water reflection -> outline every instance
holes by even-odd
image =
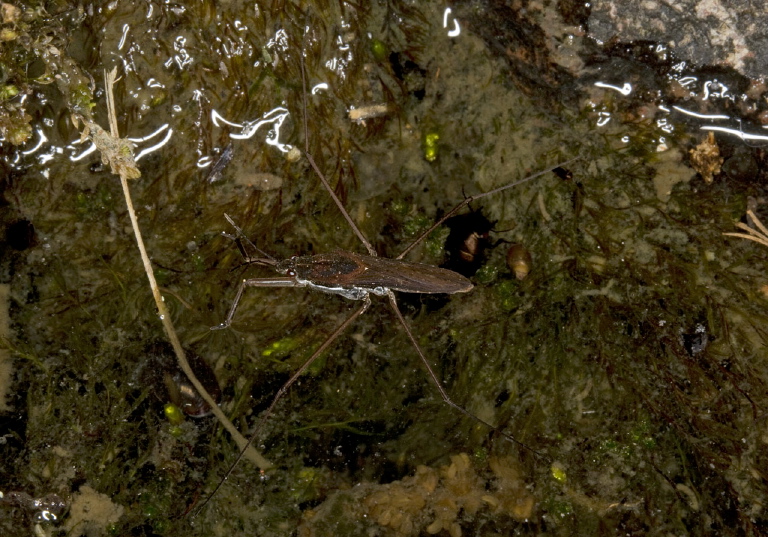
[[[347,5],[307,15],[287,3],[288,16],[251,5],[203,2],[185,7],[153,4],[140,14],[119,3],[88,18],[103,47],[81,61],[98,81],[103,65],[117,62],[126,68],[118,96],[120,129],[136,143],[143,177],[131,184],[163,294],[187,344],[194,344],[223,389],[223,407],[248,431],[282,384],[348,313],[349,303],[290,289],[248,294],[233,329],[213,333],[241,279],[261,275],[222,232],[224,213],[233,214],[255,246],[278,257],[360,247],[304,160],[286,156],[304,141],[300,57],[308,64],[309,150],[378,252],[393,256],[464,196],[486,191],[567,157],[581,156],[564,174],[543,176],[526,186],[472,205],[490,225],[474,291],[461,299],[402,298],[413,330],[452,396],[474,413],[516,435],[547,458],[544,462],[468,422],[441,401],[384,307],[370,310],[293,388],[258,439],[279,467],[266,473],[242,464],[194,525],[199,534],[224,525],[258,535],[302,529],[322,535],[324,516],[371,533],[389,528],[480,533],[485,520],[503,532],[593,534],[595,527],[639,533],[651,526],[667,533],[750,527],[765,499],[764,468],[765,287],[762,246],[723,236],[745,212],[766,209],[758,178],[765,159],[740,141],[761,142],[759,104],[766,91],[695,70],[658,45],[628,47],[649,55],[633,57],[615,49],[571,81],[514,47],[491,47],[455,8],[392,3],[389,11],[357,12]],[[182,515],[210,491],[237,452],[207,417],[171,429],[140,375],[146,342],[160,337],[153,307],[131,242],[116,180],[86,165],[100,158],[77,140],[66,105],[50,86],[26,147],[4,150],[9,238],[23,221],[29,240],[2,255],[17,336],[10,344],[25,383],[13,400],[25,425],[6,461],[27,457],[12,476],[31,498],[70,493],[77,483],[86,482],[127,511],[115,531],[169,533],[191,525]],[[434,265],[445,263],[445,236],[437,232],[410,258]],[[430,488],[465,510],[434,515]],[[525,245],[525,275],[504,261],[511,245]],[[372,102],[382,111],[353,123],[347,114]],[[409,519],[397,518],[389,490],[408,504]],[[95,117],[104,116],[96,81]],[[16,528],[33,523],[13,511]],[[451,489],[457,480],[471,484],[465,493]],[[13,98],[28,105],[36,93]],[[529,60],[526,71],[508,67]]]

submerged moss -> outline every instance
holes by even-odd
[[[229,166],[217,181],[208,181],[199,161],[233,140],[210,116],[211,109],[233,122],[257,121],[279,106],[290,110],[277,141],[303,148],[301,56],[305,59],[308,87],[327,81],[329,88],[308,96],[310,153],[379,253],[395,252],[462,199],[577,155],[569,179],[550,174],[477,203],[495,224],[486,263],[474,278],[475,290],[450,297],[398,296],[425,355],[455,402],[519,440],[517,445],[456,412],[441,399],[384,300],[378,300],[288,392],[255,439],[277,467],[264,473],[242,461],[207,507],[194,520],[184,516],[207,496],[237,456],[237,449],[211,419],[169,421],[156,386],[141,381],[147,341],[158,339],[160,330],[115,179],[81,161],[28,162],[29,173],[6,188],[6,198],[34,224],[40,247],[3,257],[13,291],[19,385],[16,406],[29,411],[15,448],[26,455],[23,464],[2,467],[2,481],[38,497],[50,492],[69,499],[84,483],[126,510],[110,531],[116,534],[291,533],[300,521],[307,534],[438,532],[597,535],[657,528],[663,533],[746,532],[764,519],[763,449],[766,361],[764,248],[723,236],[763,192],[759,182],[677,182],[664,197],[654,183],[656,146],[650,123],[610,125],[596,133],[583,119],[584,110],[554,112],[507,85],[501,61],[468,32],[446,54],[438,7],[393,3],[362,12],[330,2],[303,14],[298,3],[287,2],[284,13],[253,12],[253,6],[205,4],[182,12],[166,5],[149,24],[128,5],[91,17],[86,28],[108,44],[120,42],[125,22],[141,17],[147,34],[128,37],[157,55],[135,56],[136,71],[125,73],[117,103],[127,136],[142,137],[167,121],[176,133],[161,150],[138,161],[144,177],[131,184],[152,260],[181,337],[210,364],[224,390],[223,407],[241,429],[250,432],[287,378],[359,304],[299,289],[247,289],[230,330],[210,331],[223,321],[242,278],[274,276],[264,266],[242,266],[241,253],[222,232],[229,214],[258,248],[277,258],[346,248],[363,251],[305,160],[291,160],[259,136],[232,144],[238,167],[284,178],[280,191],[258,192],[231,179]],[[60,87],[57,117],[67,117],[69,108],[94,110],[83,78]],[[345,118],[348,107],[378,99],[396,104],[391,115],[359,126]],[[536,265],[520,282],[505,266],[504,243],[525,243]],[[420,135],[440,116],[439,158],[427,163]],[[371,65],[355,61],[370,56],[369,28],[396,53]],[[440,263],[442,231],[408,257]],[[148,75],[162,86],[148,112],[139,91]],[[29,527],[28,515],[15,508],[2,531]],[[92,52],[82,60],[98,81],[105,60]],[[211,45],[214,31],[242,54],[229,56]],[[182,28],[184,45],[160,37]],[[509,499],[493,483],[513,479]],[[236,31],[235,20],[247,27],[252,46]],[[71,143],[67,127],[52,144]],[[196,60],[182,67],[181,46]],[[618,143],[630,134],[637,143]]]

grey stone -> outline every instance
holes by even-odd
[[[650,40],[669,45],[676,56],[700,66],[711,64],[729,66],[752,79],[768,75],[768,8],[763,0],[678,0],[674,1],[654,0],[594,0],[592,4],[592,11],[588,21],[589,35],[599,41],[606,42],[615,39],[624,42],[638,40]]]

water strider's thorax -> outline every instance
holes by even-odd
[[[308,256],[297,256],[278,262],[275,268],[278,272],[294,276],[299,280],[305,280],[321,285],[345,285],[354,286],[354,276],[365,271],[367,267],[348,254],[339,250],[338,252]]]
[[[356,277],[362,274],[368,269],[358,256],[347,252],[339,251],[330,253],[307,256],[296,256],[279,262],[274,266],[278,272],[292,276],[302,285],[323,292],[340,295],[353,300],[361,300],[371,293],[382,296],[386,294],[387,289],[379,285],[366,285],[356,281]]]

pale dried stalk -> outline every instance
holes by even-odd
[[[107,133],[96,124],[82,119],[85,123],[84,136],[89,136],[102,154],[103,160],[111,166],[113,173],[119,175],[130,219],[142,260],[162,324],[176,354],[179,365],[225,429],[230,433],[240,450],[248,446],[245,456],[260,468],[265,469],[273,466],[256,449],[248,445],[248,441],[239,432],[219,407],[215,401],[196,377],[187,360],[182,346],[172,323],[170,315],[156,282],[151,264],[144,245],[128,186],[128,179],[138,178],[140,173],[133,159],[132,146],[128,140],[119,139],[113,92],[113,86],[116,79],[116,69],[105,74],[106,91],[108,111],[111,132]]]
[[[758,243],[768,247],[768,230],[756,216],[752,210],[747,210],[747,214],[751,221],[758,227],[759,231],[751,228],[748,225],[741,222],[737,223],[737,227],[748,233],[722,233],[724,235],[747,239]]]

